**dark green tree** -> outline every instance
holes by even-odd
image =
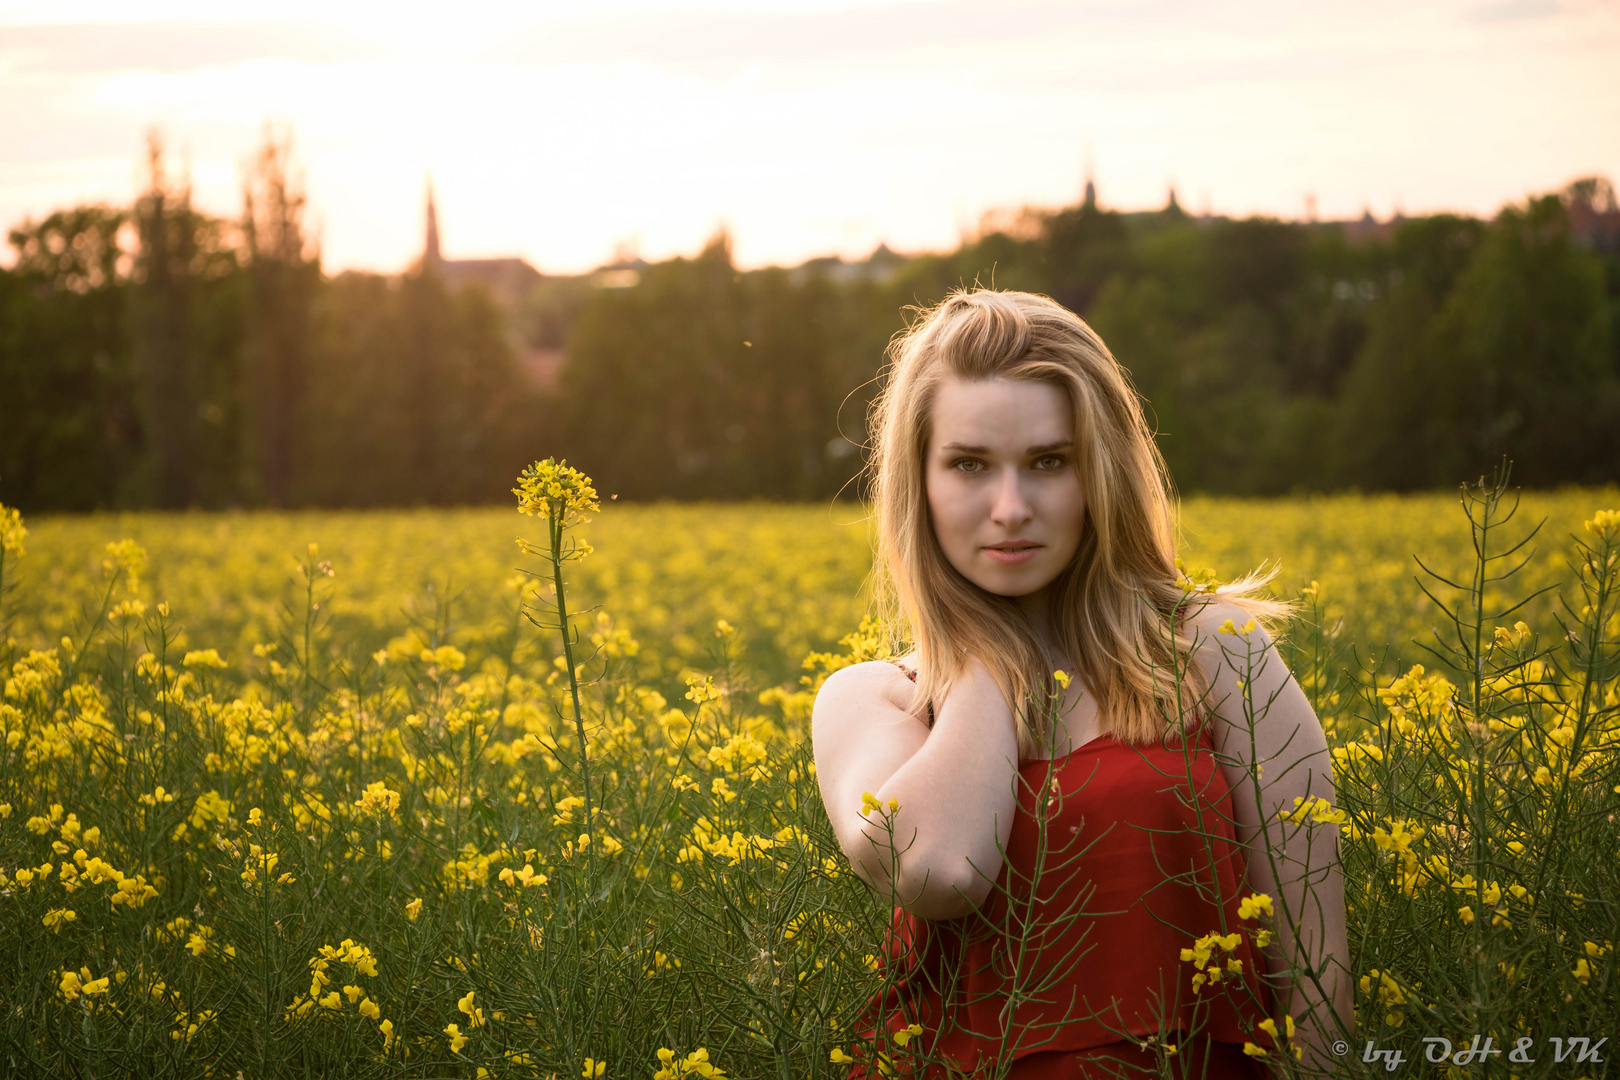
[[[321,283],[320,253],[304,232],[305,195],[289,176],[290,138],[267,128],[251,174],[245,183],[242,232],[251,298],[251,322],[245,361],[245,388],[253,474],[263,498],[272,506],[286,505],[293,488],[312,356],[314,307]]]
[[[141,427],[134,404],[135,382],[127,314],[127,286],[120,232],[128,217],[121,211],[102,206],[85,206],[55,213],[42,221],[24,223],[9,234],[16,256],[13,268],[0,273],[0,500],[27,510],[90,510],[126,504],[127,464],[141,451]]]

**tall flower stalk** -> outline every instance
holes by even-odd
[[[13,562],[23,554],[23,543],[27,533],[21,514],[17,509],[0,505],[0,661],[10,665],[10,636],[11,618],[6,612],[6,596],[15,586],[8,586],[6,582],[7,561]]]
[[[518,496],[520,512],[547,521],[548,541],[543,547],[518,539],[523,551],[546,558],[551,566],[555,602],[550,621],[525,613],[538,628],[557,630],[561,636],[576,733],[579,745],[583,797],[584,839],[593,894],[596,880],[596,847],[593,830],[593,806],[589,758],[574,651],[576,638],[569,621],[562,564],[582,559],[593,551],[590,545],[569,534],[570,529],[590,521],[586,514],[600,512],[598,497],[589,478],[564,462],[549,458],[525,468],[512,492]]]

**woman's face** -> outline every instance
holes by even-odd
[[[989,592],[1006,597],[1029,597],[1041,592],[1067,567],[1078,549],[1085,512],[1085,497],[1074,461],[1074,416],[1066,391],[1045,382],[999,379],[966,382],[952,377],[939,386],[934,402],[924,480],[936,538],[950,564],[970,581]]]

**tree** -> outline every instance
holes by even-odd
[[[148,141],[148,184],[133,213],[139,245],[135,257],[131,298],[132,342],[147,455],[144,483],[150,502],[165,509],[239,502],[243,485],[241,434],[241,366],[244,331],[243,298],[237,256],[223,223],[192,210],[189,182],[171,182],[167,175],[160,138],[154,130]]]
[[[11,271],[0,271],[0,437],[0,500],[30,510],[90,510],[124,504],[128,462],[140,451],[140,420],[133,406],[135,385],[127,316],[127,271],[119,235],[128,215],[106,206],[84,206],[54,213],[40,222],[26,222],[9,235],[17,260]]]
[[[296,455],[307,390],[313,340],[313,311],[322,280],[318,247],[304,234],[305,195],[289,176],[292,140],[267,128],[251,172],[244,185],[243,237],[251,292],[251,326],[246,359],[247,412],[251,431],[251,458],[264,499],[273,507],[287,504],[297,469]]]

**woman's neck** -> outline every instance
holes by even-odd
[[[1056,638],[1050,619],[1047,590],[1043,588],[1037,592],[1015,598],[1015,602],[1027,618],[1038,643],[1050,658],[1056,658],[1058,652]]]

